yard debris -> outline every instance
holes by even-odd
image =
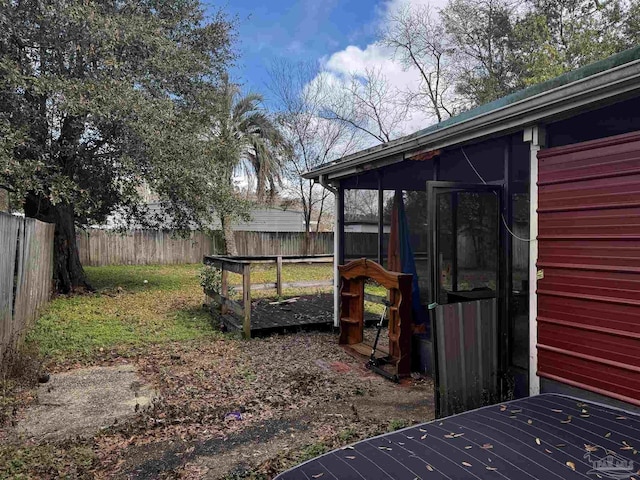
[[[234,420],[240,421],[243,420],[243,416],[241,412],[237,411],[233,411],[235,412],[230,412],[225,415],[224,418],[225,421]]]
[[[292,298],[276,301],[269,302],[269,305],[277,305],[294,303],[298,301],[300,297],[292,297]]]
[[[134,313],[143,320],[134,332],[139,340],[136,344],[105,344],[103,354],[95,346],[90,355],[68,354],[62,362],[54,358],[47,366],[53,373],[88,366],[117,366],[125,364],[135,367],[145,382],[159,389],[157,399],[132,419],[110,423],[94,437],[81,441],[73,439],[63,447],[72,453],[77,444],[86,447],[93,458],[82,471],[91,470],[90,476],[80,478],[203,478],[197,472],[226,473],[241,462],[243,471],[257,472],[257,478],[269,478],[299,462],[309,441],[323,445],[322,452],[386,432],[391,417],[410,423],[432,418],[431,406],[423,401],[432,393],[429,381],[410,381],[399,396],[397,386],[366,374],[337,344],[335,333],[319,332],[278,335],[246,341],[205,328],[207,323],[199,323],[197,333],[184,340],[165,333],[173,332],[175,313],[191,319],[194,309],[201,310],[202,292],[198,285],[194,290],[163,293],[162,302],[148,289],[125,295],[106,297],[108,309],[120,315],[117,322],[125,322]],[[148,288],[155,289],[158,282],[154,276]],[[357,456],[352,447],[345,447],[349,455]],[[127,408],[132,414],[138,398]],[[307,303],[300,299],[292,309]],[[77,471],[82,467],[71,464]]]

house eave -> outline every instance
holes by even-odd
[[[402,161],[419,151],[440,149],[499,134],[504,134],[539,123],[544,123],[564,116],[568,113],[593,108],[632,96],[640,90],[640,59],[616,67],[552,89],[431,132],[414,134],[355,153],[335,162],[304,173],[302,176],[307,179],[318,179],[321,175],[330,182],[368,170]]]

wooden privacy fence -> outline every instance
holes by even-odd
[[[78,248],[82,264],[86,266],[166,264],[201,263],[203,256],[225,254],[225,246],[221,231],[210,234],[198,231],[190,232],[187,237],[178,236],[173,231],[149,230],[133,230],[122,233],[99,229],[90,229],[77,232]],[[304,232],[255,232],[239,231],[234,233],[239,255],[286,255],[333,254],[333,232],[309,233],[307,237]]]
[[[221,236],[216,234],[212,235],[198,231],[192,231],[185,237],[178,236],[173,231],[153,230],[133,230],[123,233],[99,229],[77,231],[78,248],[81,262],[84,266],[170,264],[200,263],[204,255],[220,253],[224,252],[224,243]]]
[[[27,218],[18,217],[0,212],[0,285],[0,370],[7,368],[13,353],[22,340],[25,332],[35,321],[40,310],[48,301],[52,290],[54,225]]]
[[[86,266],[170,264],[200,263],[205,255],[221,255],[225,253],[224,239],[220,231],[209,234],[198,231],[190,232],[187,237],[180,237],[171,231],[149,230],[133,230],[123,233],[99,229],[88,229],[77,232],[78,248],[82,264]],[[312,255],[333,254],[333,232],[261,232],[239,231],[234,233],[239,256]],[[344,241],[345,259],[367,258],[376,259],[378,250],[378,233],[352,232],[345,232]],[[513,259],[513,269],[526,272],[528,268],[528,243],[514,240]],[[425,258],[427,249],[422,244],[421,235],[414,235],[414,255],[417,260]],[[529,234],[520,228],[515,230],[517,234],[525,237]],[[459,258],[465,258],[465,248],[459,247]],[[383,253],[386,257],[387,234],[386,233]]]
[[[333,232],[310,232],[306,234],[303,232],[261,232],[243,231],[241,232],[235,232],[236,245],[238,249],[238,255],[243,256],[275,256],[280,255],[287,256],[320,255],[333,253]]]
[[[282,264],[287,263],[333,263],[333,255],[314,255],[310,256],[275,256],[271,257],[265,256],[205,256],[204,263],[221,270],[222,274],[221,291],[205,290],[205,294],[217,302],[221,307],[221,311],[223,315],[230,311],[243,320],[243,335],[248,339],[251,335],[251,290],[276,289],[278,296],[282,296],[283,288],[308,288],[332,286],[334,280],[321,280],[292,282],[286,283],[282,281]],[[256,284],[251,284],[251,265],[276,265],[276,282]],[[242,275],[242,303],[239,303],[229,297],[228,271]]]

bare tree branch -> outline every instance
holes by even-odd
[[[315,64],[279,61],[273,63],[269,69],[270,81],[268,86],[273,95],[278,111],[277,120],[283,135],[291,146],[292,152],[290,161],[285,165],[285,175],[289,190],[301,203],[305,219],[306,230],[310,231],[312,221],[317,222],[316,231],[326,211],[326,206],[330,193],[321,186],[301,177],[303,173],[329,161],[335,160],[355,150],[358,145],[358,136],[354,129],[341,122],[329,121],[321,115],[330,93],[330,87],[327,82],[327,76],[321,73]]]
[[[453,81],[451,70],[452,49],[448,43],[446,33],[442,25],[432,14],[428,6],[412,6],[408,5],[400,8],[396,13],[391,15],[389,25],[381,34],[380,44],[393,50],[394,54],[407,69],[412,68],[418,72],[421,80],[418,90],[407,92],[407,100],[419,108],[426,108],[434,114],[439,122],[455,114],[454,98],[448,96],[449,88]]]

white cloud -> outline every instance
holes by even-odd
[[[327,73],[341,79],[353,74],[363,75],[366,70],[382,70],[390,85],[402,91],[415,91],[419,83],[419,74],[414,69],[406,69],[397,61],[393,59],[393,52],[376,43],[372,43],[363,48],[355,45],[351,45],[326,57],[321,60]],[[378,8],[379,15],[377,29],[382,29],[387,23],[391,15],[407,5],[418,6],[430,6],[434,13],[446,6],[448,0],[389,0],[382,3]],[[402,134],[408,134],[426,127],[434,123],[434,117],[426,111],[413,111],[400,128]]]

